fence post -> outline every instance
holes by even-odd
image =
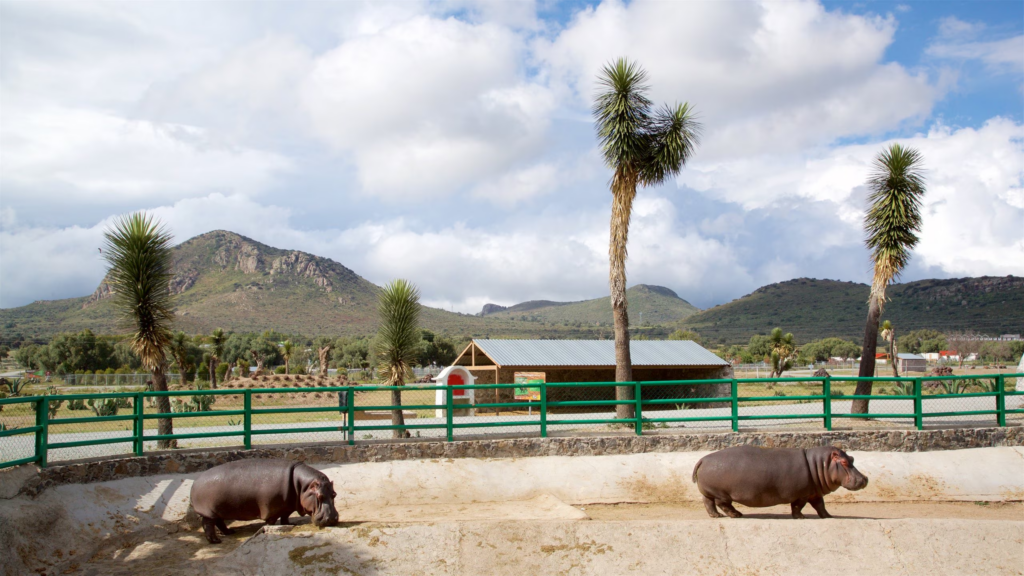
[[[547,392],[546,383],[542,382],[541,384],[540,413],[540,433],[542,438],[547,438]]]
[[[919,377],[914,380],[914,416],[915,426],[917,430],[923,430],[923,412],[922,389],[922,381]]]
[[[35,440],[35,446],[37,462],[40,468],[46,468],[48,455],[48,415],[49,401],[46,396],[41,396],[39,400],[35,403],[36,413],[36,424],[39,428],[36,433]]]
[[[135,430],[134,451],[136,456],[142,456],[144,452],[144,392],[137,392],[135,396]]]
[[[445,385],[446,401],[446,437],[448,442],[453,442],[453,408],[454,404],[453,399],[453,388],[449,385]],[[474,393],[474,404],[476,397]]]
[[[348,445],[354,445],[355,423],[355,389],[350,386],[346,395],[347,396],[348,430]]]
[[[1004,378],[1002,375],[998,375],[996,379],[997,389],[996,401],[997,417],[998,426],[1002,427],[1006,426],[1005,388]]]
[[[643,436],[642,423],[642,413],[641,382],[637,381],[635,384],[634,397],[635,395],[635,431],[638,436]]]
[[[739,432],[738,393],[738,385],[736,379],[732,379],[730,384],[731,388],[731,406],[732,428],[733,432]]]
[[[832,423],[831,398],[831,381],[830,377],[825,377],[823,384],[823,402],[824,426],[827,431],[831,431]]]
[[[243,418],[244,448],[248,450],[252,448],[251,437],[251,418],[252,414],[251,409],[251,389],[246,389],[244,392],[244,413]]]

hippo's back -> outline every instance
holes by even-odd
[[[297,463],[284,460],[256,459],[245,459],[216,466],[202,473],[194,482],[191,489],[191,504],[199,515],[215,519],[236,520],[273,519],[284,511],[294,509],[295,497],[292,479],[292,472]]]

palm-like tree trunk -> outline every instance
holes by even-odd
[[[219,363],[217,358],[214,357],[210,359],[209,366],[209,370],[211,386],[211,389],[217,389],[216,369]]]
[[[621,168],[616,174],[613,185],[613,197],[609,248],[610,268],[610,294],[613,316],[616,366],[615,382],[628,382],[632,380],[626,289],[626,273],[625,266],[627,255],[628,229],[631,216],[631,207],[636,194],[636,176]],[[634,401],[634,388],[630,386],[618,386],[616,390],[616,401]],[[617,418],[635,418],[635,406],[631,404],[617,404],[616,409]]]
[[[881,309],[879,297],[873,294],[869,302],[869,308],[863,341],[859,377],[875,377],[875,351],[877,347],[878,328]],[[857,414],[867,414],[869,403],[867,399],[855,399],[852,404],[851,412]],[[855,395],[868,395],[872,393],[873,385],[872,381],[858,381],[855,390]]]
[[[164,365],[159,365],[152,372],[152,376],[153,386],[155,391],[164,392],[168,391]],[[173,428],[172,419],[168,418],[160,418],[158,421],[158,435],[165,435],[173,434]],[[157,411],[162,414],[166,414],[171,412],[170,399],[167,395],[161,395],[156,398]],[[169,449],[178,447],[176,441],[163,439],[165,440],[158,440],[158,449]]]
[[[889,338],[889,352],[892,364],[893,377],[899,377],[897,353],[898,354],[895,332],[892,328]]]
[[[399,408],[392,410],[392,426],[405,426],[404,414],[401,408],[402,399],[400,389],[395,389],[391,391],[391,397],[392,405]],[[409,436],[408,432],[403,429],[394,429],[392,432],[393,438],[398,439],[405,438]]]

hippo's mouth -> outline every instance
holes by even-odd
[[[322,506],[312,517],[312,523],[318,527],[326,527],[338,525],[338,515],[336,511],[325,506]]]
[[[851,477],[848,483],[844,484],[843,487],[851,491],[858,491],[864,489],[868,484],[868,478],[862,475],[857,478]]]

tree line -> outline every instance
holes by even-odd
[[[240,333],[186,334],[180,331],[173,334],[167,347],[168,370],[186,375],[184,381],[205,380],[223,380],[229,367],[250,367],[260,364],[263,369],[298,374],[306,374],[320,369],[319,351],[327,348],[328,369],[369,369],[373,364],[374,336],[333,338],[322,336],[313,338],[268,331],[261,333]],[[49,372],[56,375],[95,373],[124,374],[142,370],[142,363],[125,336],[96,335],[90,329],[75,333],[62,333],[55,336],[46,344],[28,343],[9,352],[14,360],[27,369]],[[468,338],[437,334],[427,329],[419,329],[412,366],[448,366],[468,342]],[[209,365],[217,357],[217,366],[211,377]]]

